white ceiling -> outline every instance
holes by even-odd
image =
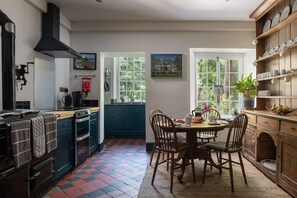
[[[46,0],[49,2],[53,3],[60,8],[61,13],[71,21],[215,21],[248,21],[250,13],[264,0],[102,0],[101,4],[95,0]]]

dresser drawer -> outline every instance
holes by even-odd
[[[256,115],[248,114],[247,113],[248,118],[248,122],[251,124],[255,124],[256,122]]]
[[[257,124],[263,127],[267,128],[271,130],[278,130],[278,120],[273,119],[264,117],[258,116],[257,120]]]
[[[297,136],[297,123],[294,123],[285,121],[281,121],[280,130],[282,132],[295,136]]]

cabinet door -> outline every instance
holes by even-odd
[[[288,191],[295,197],[297,197],[297,162],[296,158],[297,154],[297,139],[292,138],[290,137],[280,136],[278,149],[279,153],[278,158],[279,156],[278,163],[279,164],[278,171],[278,181],[280,185]]]
[[[129,136],[145,137],[145,107],[144,105],[138,106],[130,106],[129,115],[129,127],[127,132]]]
[[[58,146],[54,153],[55,160],[54,162],[55,176],[55,180],[59,179],[66,174],[73,168],[74,146],[73,128],[72,123],[73,125],[73,120],[71,119],[65,119],[63,120],[58,120],[57,134],[58,132],[57,138]]]
[[[97,149],[98,135],[98,113],[92,113],[90,117],[90,153],[94,153]]]
[[[129,119],[130,121],[129,115],[130,115],[128,107],[123,105],[124,106],[112,106],[109,111],[108,124],[108,129],[109,131],[108,136],[111,137],[115,137],[126,136],[126,133],[129,127]]]
[[[254,162],[255,158],[256,154],[255,155],[256,147],[256,127],[252,125],[248,125],[247,129],[246,130],[243,143],[244,149],[244,156],[251,161],[252,159]]]

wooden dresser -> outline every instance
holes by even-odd
[[[275,105],[273,104],[287,106],[291,108],[297,108],[297,11],[292,11],[292,8],[297,6],[297,0],[264,0],[262,4],[249,16],[255,20],[256,28],[255,40],[253,42],[256,46],[256,59],[254,63],[256,68],[257,82],[257,89],[256,106],[255,110],[243,110],[247,113],[249,120],[248,127],[243,141],[244,145],[243,153],[245,157],[267,176],[276,183],[292,195],[297,198],[297,112],[289,114],[285,116],[275,114],[265,109]],[[288,16],[285,15],[289,9]]]

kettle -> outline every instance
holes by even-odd
[[[73,108],[73,98],[71,94],[69,94],[65,95],[62,99],[62,103],[64,104],[64,108],[69,108],[67,109],[72,108]]]

